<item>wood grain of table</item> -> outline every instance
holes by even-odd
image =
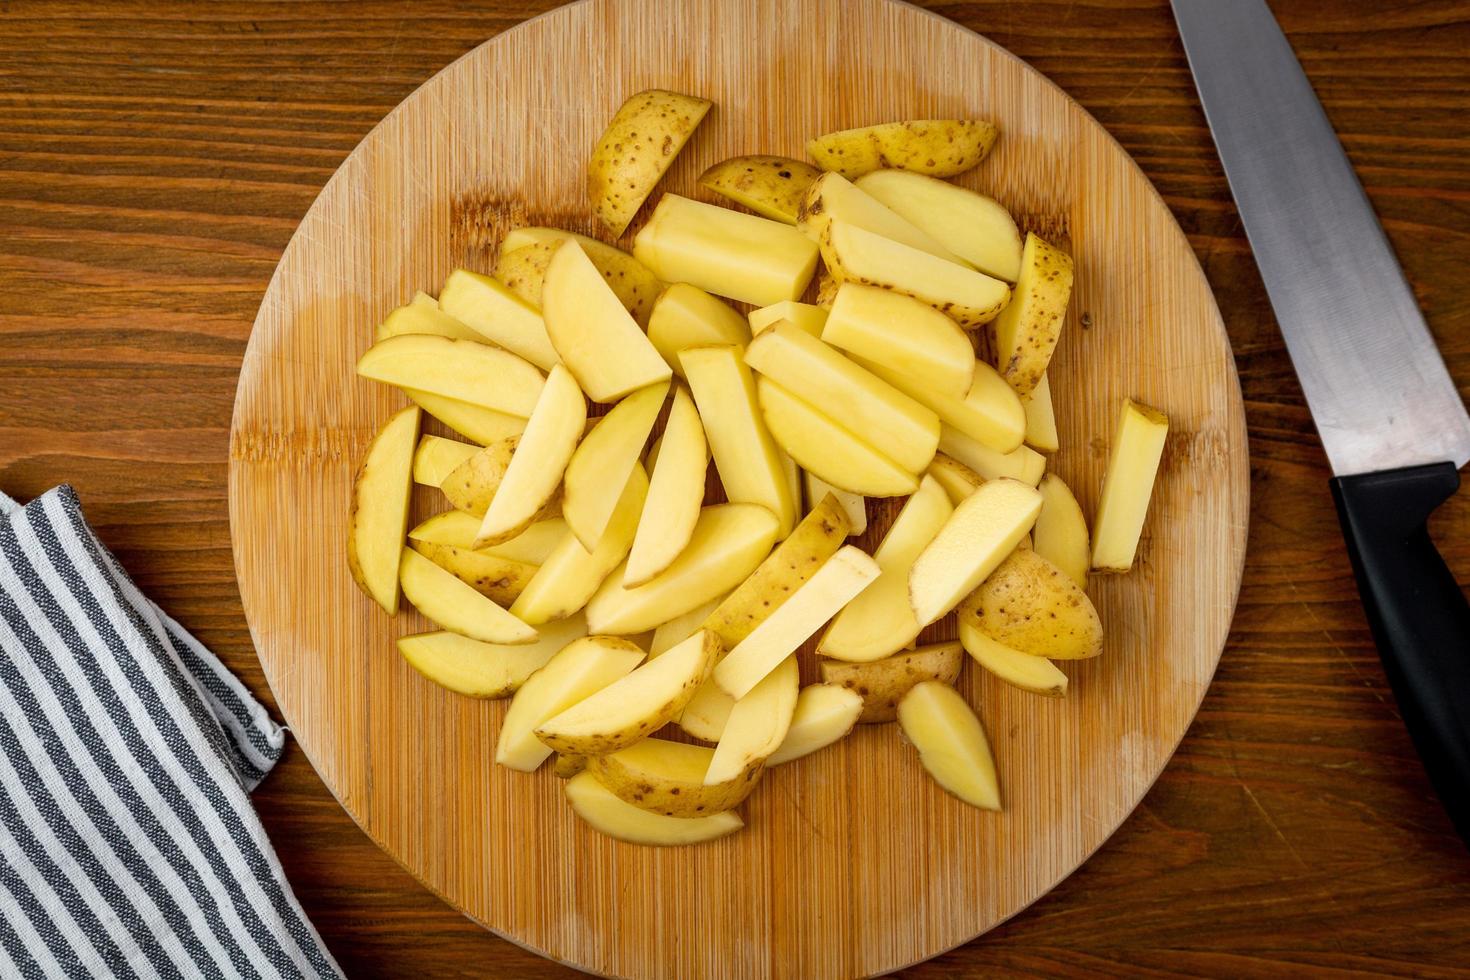
[[[25,500],[64,480],[79,488],[88,515],[146,592],[189,627],[270,703],[238,600],[226,516],[228,431],[237,373],[258,301],[294,227],[334,168],[376,122],[424,79],[483,40],[552,5],[541,1],[236,2],[0,0],[0,489]],[[1136,158],[1180,219],[1215,289],[1236,351],[1251,432],[1253,507],[1246,573],[1234,627],[1215,682],[1179,752],[1132,818],[1081,870],[1010,923],[907,974],[917,977],[998,975],[1222,976],[1373,973],[1470,976],[1470,855],[1436,804],[1399,719],[1359,606],[1326,484],[1329,474],[1207,134],[1166,3],[1159,0],[988,0],[925,4],[1011,49],[1084,103]],[[1470,40],[1470,1],[1272,0],[1383,220],[1463,394],[1470,388]],[[357,830],[295,746],[254,798],[299,897],[350,976],[558,976],[572,974],[482,930],[427,892]],[[1470,491],[1439,512],[1433,530],[1461,583],[1470,581]]]

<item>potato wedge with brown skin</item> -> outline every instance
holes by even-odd
[[[964,464],[941,452],[936,454],[927,471],[944,489],[952,504],[957,505],[973,493],[985,482],[984,478]]]
[[[604,786],[589,771],[572,776],[565,786],[566,796],[574,812],[596,831],[627,843],[651,846],[681,846],[701,843],[725,836],[741,829],[745,825],[736,813],[727,811],[694,818],[671,817],[645,810],[623,800]]]
[[[835,171],[852,180],[872,171],[887,168],[903,169],[936,177],[951,177],[977,166],[991,150],[999,131],[995,124],[981,120],[909,120],[829,133],[811,140],[807,144],[808,155],[823,169]]]
[[[971,622],[986,635],[1009,648],[1028,654],[1061,660],[1086,659],[1102,653],[1103,631],[1096,609],[1081,588],[1061,570],[1033,550],[1015,550],[959,607],[960,622]]]
[[[509,606],[514,602],[536,571],[536,566],[454,546],[412,540],[411,545],[415,550],[498,604]]]
[[[964,652],[958,640],[924,646],[876,661],[853,663],[823,659],[820,669],[823,681],[852,690],[863,698],[864,708],[857,721],[862,724],[891,722],[897,718],[897,704],[913,686],[925,680],[937,680],[949,684],[954,683],[960,673]]]
[[[569,779],[585,770],[588,762],[587,757],[579,755],[564,755],[558,754],[555,758],[553,765],[553,772],[556,777],[564,779]]]
[[[535,736],[554,750],[564,754],[605,755],[633,745],[675,718],[710,672],[723,645],[712,631],[702,630],[658,658],[645,663],[613,683],[537,725]]]
[[[397,640],[398,649],[408,663],[425,678],[462,695],[480,699],[502,698],[513,694],[532,675],[569,643],[586,635],[585,621],[580,617],[573,617],[539,629],[536,641],[530,644],[512,645],[486,643],[447,631],[430,632],[401,637]]]
[[[532,225],[531,228],[513,228],[500,242],[501,256],[535,245],[549,245],[544,263],[551,264],[551,252],[562,241],[576,241],[595,266],[640,326],[648,326],[648,315],[663,288],[663,283],[643,264],[615,245],[559,228],[540,228]],[[529,279],[524,283],[526,289],[535,289],[535,300],[527,300],[541,310],[541,279],[546,278],[543,266],[541,276],[533,286]]]
[[[998,369],[1020,396],[1028,396],[1044,376],[1058,341],[1073,284],[1074,264],[1071,256],[1029,232],[1023,248],[1021,270],[1011,303],[993,320]]]
[[[730,158],[708,168],[698,179],[701,185],[765,217],[795,226],[800,202],[807,189],[822,174],[819,169],[801,161],[786,157],[766,155],[749,155]]]
[[[365,593],[391,615],[396,615],[399,605],[399,563],[407,526],[412,482],[412,467],[421,419],[419,408],[410,407],[400,411],[386,422],[369,447],[358,470],[353,485],[347,545],[348,565],[354,580]]]
[[[482,518],[503,477],[519,441],[519,436],[511,436],[478,450],[448,473],[440,484],[441,490],[456,509]]]
[[[834,497],[829,495],[808,513],[785,540],[715,610],[704,623],[704,628],[716,632],[728,651],[737,645],[770,616],[823,566],[845,543],[851,528],[845,513]]]
[[[705,99],[664,90],[652,89],[634,94],[622,104],[593,149],[588,162],[588,193],[593,211],[614,236],[620,236],[709,110],[713,104]]]
[[[619,751],[587,759],[588,768],[601,783],[624,800],[646,810],[672,817],[698,817],[732,809],[744,801],[755,787],[764,768],[758,764],[744,770],[737,778],[713,785],[705,785],[703,781],[715,749],[656,738],[648,738]]]
[[[830,311],[834,303],[836,294],[841,282],[824,269],[818,280],[818,285],[814,305],[822,309]]]

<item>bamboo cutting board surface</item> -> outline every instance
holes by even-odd
[[[1012,56],[947,21],[887,0],[753,0],[653,2],[590,0],[529,21],[471,52],[413,94],[349,156],[300,225],[264,298],[242,370],[231,439],[231,520],[242,598],[273,691],[294,732],[325,781],[368,834],[443,897],[492,929],[550,956],[597,972],[635,976],[845,976],[890,970],[962,943],[1020,910],[1081,863],[1137,804],[1183,735],[1219,659],[1239,585],[1246,531],[1248,464],[1240,392],[1220,317],[1188,243],[1151,187],[1112,139],[1064,94]],[[412,610],[390,621],[354,589],[344,559],[348,494],[356,459],[403,396],[356,378],[352,368],[385,313],[462,265],[488,270],[500,231],[527,221],[593,231],[584,196],[585,155],[623,97],[650,86],[701,94],[717,104],[662,185],[701,198],[693,179],[708,164],[744,151],[800,155],[807,136],[896,118],[978,116],[999,121],[1004,134],[989,160],[960,181],[999,198],[1022,222],[1073,251],[1078,278],[1052,377],[1063,447],[1052,463],[1092,514],[1119,399],[1130,395],[1169,411],[1172,429],[1138,567],[1128,577],[1094,578],[1090,589],[1109,634],[1104,657],[1067,667],[1073,690],[1062,702],[1025,695],[968,668],[960,684],[988,726],[1007,809],[988,815],[947,798],[925,775],[893,726],[864,726],[838,746],[769,773],[745,808],[747,830],[711,845],[661,851],[606,840],[575,820],[549,770],[529,777],[490,765],[504,703],[466,700],[422,680],[394,651],[394,637],[428,627]],[[418,490],[416,519],[443,507]]]

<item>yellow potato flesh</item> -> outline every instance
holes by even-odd
[[[549,339],[541,312],[494,278],[460,269],[451,273],[444,283],[439,300],[440,308],[497,345],[520,356],[542,370],[548,370],[560,360]]]
[[[1000,452],[946,423],[942,427],[939,448],[940,452],[965,465],[985,480],[1011,479],[1034,487],[1039,483],[1046,469],[1046,457],[1023,444],[1011,452]]]
[[[972,622],[960,622],[960,636],[965,649],[980,666],[1006,683],[1023,690],[1049,697],[1065,697],[1068,685],[1068,677],[1045,657],[1029,655],[1009,648],[988,636]]]
[[[866,174],[855,182],[858,187],[886,205],[982,272],[995,278],[1014,283],[1019,278],[1023,242],[1014,220],[1004,207],[990,198],[946,181],[904,170],[886,169]]]
[[[577,447],[566,467],[564,478],[562,513],[568,525],[587,551],[593,551],[605,532],[621,497],[611,489],[626,486],[630,475],[638,464],[649,436],[662,408],[668,389],[668,381],[663,381],[633,392],[623,399],[598,421]]]
[[[1021,396],[1029,394],[1045,374],[1059,337],[1073,282],[1073,263],[1071,257],[1033,234],[1028,233],[1023,251],[1021,270],[1012,301],[995,319],[995,342],[997,362],[1002,374]]]
[[[1025,408],[1016,393],[991,366],[971,358],[972,375],[969,389],[959,398],[941,390],[914,375],[901,373],[881,362],[858,358],[858,362],[938,415],[944,424],[996,453],[1008,455],[1023,446],[1026,422]]]
[[[1092,568],[1099,571],[1122,572],[1132,567],[1147,514],[1168,432],[1168,418],[1164,413],[1132,400],[1125,400],[1114,434],[1093,529]]]
[[[546,331],[560,359],[572,373],[582,389],[594,402],[609,403],[639,389],[669,380],[671,369],[578,243],[569,241],[559,246],[547,269],[542,295],[542,310]]]
[[[399,604],[399,566],[407,524],[412,483],[411,473],[420,423],[419,409],[410,407],[399,411],[384,424],[368,448],[354,480],[347,546],[347,557],[352,576],[361,589],[391,615],[396,615]]]
[[[746,320],[729,305],[699,288],[686,283],[675,283],[666,288],[654,305],[648,326],[648,338],[677,375],[685,377],[678,353],[690,347],[717,345],[744,345],[750,340],[750,330]]]
[[[757,388],[762,416],[769,431],[781,448],[803,469],[819,476],[823,481],[853,493],[876,497],[902,496],[913,491],[918,478],[830,417],[769,378],[760,377]]]
[[[952,515],[953,507],[941,485],[932,477],[926,476],[901,510],[873,555],[881,571],[879,578],[837,615],[821,639],[818,649],[825,656],[848,661],[875,661],[894,653],[913,641],[922,628],[909,601],[909,574],[914,562]]]
[[[420,292],[413,301],[392,311],[378,327],[375,336],[376,342],[403,334],[432,334],[454,339],[480,341],[482,337],[463,323],[440,310],[437,301]]]
[[[718,295],[759,306],[800,298],[814,274],[818,257],[817,245],[798,230],[775,221],[706,204],[666,193],[635,240],[634,256],[664,281],[689,283]]]
[[[841,740],[852,730],[863,708],[863,700],[857,693],[838,686],[824,683],[809,685],[801,689],[786,736],[777,751],[765,760],[768,767],[778,765],[806,756]]]
[[[488,644],[447,631],[432,632],[401,637],[396,644],[406,661],[425,678],[460,694],[477,698],[500,698],[512,694],[537,670],[571,641],[586,635],[585,622],[578,616],[540,630],[536,643],[521,645]]]
[[[1048,376],[1044,374],[1029,395],[1022,399],[1026,422],[1024,442],[1038,451],[1046,453],[1056,452],[1060,445]]]
[[[681,387],[676,390],[656,461],[653,465],[648,495],[628,559],[623,579],[627,586],[641,585],[667,569],[688,543],[697,521],[704,493],[709,460],[709,452],[703,426],[688,389]]]
[[[400,387],[428,392],[498,412],[529,417],[542,390],[544,378],[536,368],[515,354],[481,343],[438,336],[405,334],[376,343],[357,362],[357,372],[360,376]]]
[[[400,565],[400,580],[404,596],[419,612],[445,629],[485,642],[514,645],[534,643],[538,635],[535,629],[516,618],[496,603],[416,551],[403,550]]]
[[[565,790],[570,804],[579,817],[599,832],[628,843],[653,846],[676,846],[701,843],[731,834],[745,826],[738,815],[728,811],[697,818],[671,817],[645,810],[626,802],[605,787],[589,772],[582,772],[568,779]]]
[[[1033,530],[1033,545],[1037,553],[1058,567],[1081,588],[1085,589],[1091,561],[1088,528],[1081,508],[1065,483],[1056,474],[1046,474],[1038,488],[1044,501]]]
[[[820,337],[829,311],[820,306],[793,301],[781,301],[781,302],[752,310],[747,316],[752,335],[758,335],[778,322],[784,321],[816,337]]]
[[[849,353],[871,370],[873,365],[881,365],[887,374],[909,379],[905,386],[889,379],[889,383],[913,397],[912,390],[932,391],[961,400],[971,388],[976,362],[972,342],[953,320],[914,298],[876,287],[844,282],[839,288],[820,337],[824,342]]]
[[[979,719],[953,687],[937,681],[925,681],[912,688],[898,706],[898,720],[905,735],[918,751],[921,763],[941,787],[962,801],[982,809],[999,811],[1001,807],[999,784],[991,751]]]
[[[413,459],[413,480],[417,483],[438,488],[452,471],[479,450],[479,446],[431,435],[425,435],[420,440]]]
[[[819,177],[807,191],[798,214],[797,226],[815,241],[819,241],[823,231],[832,220],[841,221],[962,266],[968,264],[930,236],[888,207],[859,189],[839,173],[829,172]]]

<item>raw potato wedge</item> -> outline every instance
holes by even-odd
[[[1020,275],[1013,300],[995,319],[996,361],[1004,378],[1023,396],[1030,394],[1043,377],[1052,357],[1062,326],[1073,283],[1073,262],[1070,256],[1047,243],[1033,233],[1028,233],[1024,245]]]
[[[951,177],[977,166],[989,152],[998,134],[998,128],[992,123],[980,120],[909,120],[829,133],[811,140],[807,144],[808,155],[823,169],[838,172],[851,180],[882,168],[897,168],[937,177]]]
[[[848,532],[849,537],[861,535],[867,530],[867,519],[865,498],[861,495],[852,493],[832,486],[810,472],[804,474],[807,504],[814,511],[829,494],[833,496],[847,518],[849,527]]]
[[[822,341],[868,363],[870,372],[873,365],[884,365],[888,373],[910,379],[908,386],[894,386],[914,397],[913,390],[933,391],[955,399],[963,399],[970,389],[975,372],[976,359],[970,339],[952,319],[914,298],[883,289],[846,282],[839,287],[821,334]]]
[[[453,430],[483,446],[520,433],[524,430],[527,420],[522,417],[488,409],[417,389],[405,388],[404,393],[425,411]]]
[[[817,245],[798,230],[775,221],[688,199],[674,194],[663,195],[648,222],[635,239],[634,256],[666,282],[687,282],[718,295],[759,306],[800,298],[814,274],[818,257]]]
[[[404,597],[426,617],[446,629],[488,643],[519,645],[534,643],[538,636],[537,631],[476,590],[416,551],[404,550],[401,557],[400,579]]]
[[[689,391],[681,386],[676,391],[653,470],[647,497],[624,573],[624,586],[633,587],[644,584],[667,569],[688,544],[699,516],[709,462],[709,451],[702,423]]]
[[[936,480],[927,475],[906,503],[873,554],[882,573],[879,578],[837,615],[819,643],[818,652],[826,656],[849,661],[877,661],[914,642],[922,628],[909,602],[909,574],[915,560],[954,513],[948,496]]]
[[[545,379],[534,366],[512,353],[480,343],[431,335],[400,335],[374,344],[357,362],[357,373],[362,377],[400,387],[427,392],[503,413],[528,417],[541,393]]]
[[[522,645],[489,644],[447,631],[424,633],[401,637],[397,642],[399,651],[410,665],[425,678],[460,694],[475,698],[490,699],[510,696],[533,674],[569,643],[586,634],[585,622],[579,618],[571,618],[541,630],[535,643]]]
[[[585,429],[586,405],[582,392],[566,367],[558,363],[549,374],[546,385],[486,512],[475,542],[477,548],[500,543],[517,536],[538,518],[559,487],[566,467]]]
[[[1034,487],[1039,483],[1046,469],[1046,457],[1023,445],[1010,452],[1002,453],[950,425],[942,425],[939,451],[970,468],[985,480],[1011,479]]]
[[[858,363],[934,412],[944,424],[998,454],[1010,454],[1022,447],[1026,428],[1026,414],[1021,399],[989,364],[971,358],[972,377],[968,390],[958,397],[940,390],[916,376],[900,373],[883,362],[855,356]]]
[[[1102,654],[1103,630],[1096,610],[1082,589],[1054,565],[1032,550],[1016,550],[966,598],[959,608],[959,621],[973,623],[981,632],[1005,646],[1023,654],[1061,660],[1086,659]]]
[[[492,275],[528,304],[540,310],[545,273],[560,242],[538,242],[512,250],[501,249]]]
[[[559,779],[569,779],[584,771],[587,767],[587,758],[583,756],[569,755],[556,755],[553,762],[553,774]]]
[[[482,518],[487,510],[501,483],[520,440],[520,436],[511,436],[476,451],[451,471],[440,483],[440,490],[457,510]]]
[[[756,385],[762,415],[766,427],[784,452],[805,470],[817,475],[825,482],[856,494],[877,497],[901,496],[913,492],[918,478],[838,423],[769,378],[760,377]]]
[[[1054,564],[1082,589],[1086,588],[1091,561],[1088,528],[1080,506],[1066,484],[1056,474],[1046,474],[1038,487],[1042,497],[1042,507],[1033,529],[1033,544],[1037,554]]]
[[[648,338],[678,376],[685,377],[679,355],[681,351],[693,347],[716,345],[737,345],[742,347],[750,341],[750,330],[746,320],[730,306],[702,289],[687,283],[674,283],[666,288],[654,305],[648,326]]]
[[[735,702],[714,683],[707,681],[696,692],[679,717],[678,724],[687,734],[711,743],[719,743]]]
[[[403,334],[431,334],[453,339],[480,341],[481,336],[453,317],[441,311],[436,300],[424,293],[418,292],[411,303],[394,309],[377,328],[374,340],[381,341]]]
[[[723,600],[723,596],[710,600],[684,614],[659,625],[655,630],[650,641],[648,656],[650,660],[657,658],[698,631]]]
[[[670,368],[577,242],[569,241],[559,246],[547,269],[543,291],[543,315],[547,334],[562,361],[593,402],[610,403],[633,391],[670,380]]]
[[[864,724],[892,722],[897,718],[897,705],[915,684],[928,680],[935,680],[952,685],[958,677],[963,659],[963,649],[959,642],[951,641],[929,645],[870,662],[846,663],[830,660],[822,661],[820,667],[823,682],[855,692],[861,698],[862,708],[858,721]]]
[[[828,315],[828,310],[820,306],[788,300],[755,309],[748,314],[748,321],[752,335],[758,335],[778,322],[785,321],[815,337],[820,337]]]
[[[946,261],[962,265],[969,264],[924,232],[883,204],[860,190],[839,173],[829,172],[819,177],[809,188],[802,201],[796,225],[814,241],[819,241],[823,231],[832,220],[842,221],[888,239],[928,253]]]
[[[769,674],[748,694],[732,707],[704,780],[707,785],[716,785],[741,778],[759,766],[781,746],[787,735],[798,697],[799,673],[796,657],[790,656]]]
[[[453,546],[416,541],[412,545],[415,550],[498,604],[508,606],[515,601],[537,570],[535,566]]]
[[[1049,697],[1065,697],[1068,685],[1068,677],[1045,657],[1026,654],[1009,648],[988,636],[973,621],[961,621],[959,628],[962,643],[966,651],[984,669],[1008,684],[1023,690]]]
[[[750,155],[727,159],[707,168],[698,180],[701,185],[767,218],[791,225],[796,225],[798,208],[808,188],[821,174],[820,170],[804,162],[780,156]]]
[[[789,324],[777,324],[751,341],[744,356],[749,367],[797,396],[888,456],[899,466],[913,473],[922,470],[932,458],[939,439],[939,421],[934,413],[847,358],[830,345]]]
[[[1022,238],[1013,218],[998,202],[975,192],[943,180],[904,170],[886,169],[867,174],[856,181],[856,186],[883,203],[979,270],[992,277],[1013,283],[1017,281],[1021,270]]]
[[[604,755],[628,747],[674,719],[709,673],[722,646],[712,631],[700,631],[656,660],[644,663],[632,672],[540,724],[535,731],[538,738],[559,753],[592,756]]]
[[[713,678],[720,688],[737,701],[751,691],[756,685],[814,634],[851,600],[877,579],[881,571],[877,563],[859,548],[849,545],[841,548],[723,658],[714,671]]]
[[[671,817],[649,811],[626,802],[600,783],[591,772],[583,772],[571,777],[566,783],[565,792],[573,811],[594,830],[627,843],[655,846],[679,846],[701,843],[722,837],[740,830],[745,825],[736,813],[727,811],[696,818]]]
[[[1034,449],[1046,453],[1056,452],[1060,446],[1048,375],[1044,374],[1030,394],[1022,399],[1026,423],[1024,442]]]
[[[625,801],[646,810],[672,817],[699,817],[732,809],[743,801],[754,788],[762,771],[761,767],[752,768],[735,780],[711,786],[704,785],[704,776],[714,755],[714,749],[649,737],[616,753],[588,758],[589,769],[601,783]]]
[[[1097,571],[1124,572],[1132,567],[1153,491],[1168,432],[1168,418],[1163,412],[1129,399],[1124,401],[1114,434],[1093,529],[1092,568]]]
[[[726,650],[734,649],[796,593],[842,548],[850,530],[846,517],[833,497],[823,500],[801,521],[790,535],[709,615],[703,626],[719,636]]]
[[[1012,480],[1001,479],[988,482],[954,508],[954,513],[914,561],[909,574],[909,598],[916,618],[921,625],[929,625],[956,607],[1004,562],[1031,528],[1041,507],[1041,496],[1034,488]]]
[[[999,811],[1001,807],[999,785],[993,758],[983,727],[974,712],[954,688],[938,681],[926,681],[915,685],[899,704],[898,719],[904,735],[918,751],[922,765],[942,788],[962,801],[982,809]]]
[[[725,494],[731,502],[757,504],[769,510],[779,520],[779,537],[785,538],[797,521],[799,506],[791,491],[782,454],[767,427],[757,397],[754,378],[742,358],[741,348],[734,346],[712,346],[687,349],[680,356]]]
[[[614,236],[621,236],[641,206],[712,106],[709,100],[664,90],[649,89],[629,97],[617,111],[592,151],[587,168],[587,189],[593,212]]]
[[[420,440],[413,459],[413,480],[417,483],[438,488],[455,468],[479,451],[480,447],[474,445],[432,435],[425,435]]]
[[[439,302],[440,308],[498,346],[519,356],[544,371],[548,371],[560,360],[547,334],[542,316],[538,310],[496,279],[459,268],[450,274],[441,290]]]
[[[887,239],[841,221],[833,221],[824,229],[820,243],[823,260],[835,280],[878,286],[919,299],[955,320],[963,328],[974,329],[994,319],[1009,302],[1011,291],[1006,283],[964,266],[946,261],[921,250]]]
[[[823,683],[809,685],[801,689],[787,734],[777,751],[765,760],[767,766],[775,766],[813,753],[837,742],[850,733],[863,710],[863,699],[855,692],[836,685]]]
[[[633,671],[644,658],[644,652],[630,641],[621,638],[592,635],[572,641],[522,684],[506,713],[497,741],[495,761],[510,768],[528,772],[536,770],[553,752],[534,733],[541,723],[601,690]]]
[[[944,489],[953,505],[957,505],[986,481],[967,466],[942,453],[938,453],[927,471]]]
[[[567,617],[582,609],[608,577],[626,557],[630,549],[649,486],[642,466],[635,463],[604,534],[589,553],[570,529],[525,586],[509,610],[528,624],[537,625]]]
[[[588,627],[595,632],[626,635],[647,631],[735,588],[756,568],[775,542],[779,524],[773,514],[761,506],[750,504],[725,504],[703,508],[688,545],[665,571],[640,587],[624,588],[621,569],[612,574],[587,605]]]
[[[620,499],[613,489],[625,486],[643,454],[650,433],[659,415],[669,387],[666,380],[632,392],[602,417],[580,443],[566,467],[564,479],[562,514],[568,525],[587,551],[594,551],[606,530]]]
[[[567,531],[565,523],[561,518],[552,518],[532,525],[522,534],[503,543],[479,549],[480,553],[526,564],[539,566],[544,563]],[[435,515],[411,530],[408,535],[411,540],[435,544],[450,545],[463,549],[471,549],[481,521],[473,515],[458,509]]]
[[[621,249],[590,237],[556,228],[531,226],[514,229],[507,233],[500,246],[502,254],[528,247],[534,244],[553,245],[568,240],[576,241],[607,281],[627,309],[641,325],[647,325],[654,301],[664,287],[661,281],[631,255]],[[539,285],[533,305],[540,308],[540,289]]]
[[[400,410],[385,423],[368,448],[354,480],[347,545],[348,565],[354,580],[366,595],[377,603],[390,615],[396,615],[399,605],[399,565],[407,523],[412,485],[411,473],[420,422],[419,409],[411,407]]]

